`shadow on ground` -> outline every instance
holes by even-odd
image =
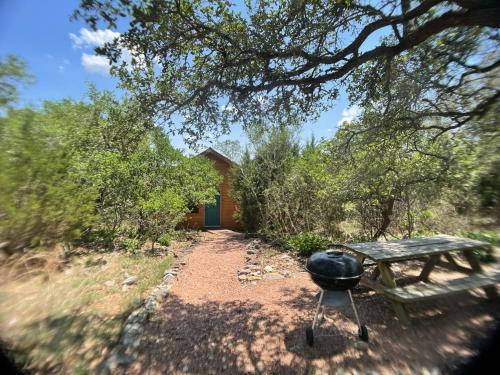
[[[494,325],[500,306],[499,302],[489,302],[472,294],[432,303],[420,304],[413,312],[418,314],[411,328],[402,328],[395,318],[390,304],[382,297],[361,290],[354,293],[361,318],[369,327],[371,339],[368,352],[355,349],[357,327],[354,322],[354,315],[348,306],[330,313],[324,329],[336,331],[337,336],[320,338],[312,349],[306,345],[304,331],[312,318],[315,301],[314,297],[307,289],[299,290],[283,290],[285,298],[280,304],[281,310],[286,307],[287,314],[277,314],[273,307],[250,301],[235,301],[223,303],[214,301],[198,304],[187,303],[173,295],[169,297],[161,312],[154,317],[147,326],[140,359],[126,373],[150,373],[237,374],[266,373],[271,374],[308,374],[313,368],[334,373],[337,368],[349,368],[364,372],[370,369],[383,370],[396,370],[402,373],[420,371],[422,366],[437,367],[446,373],[451,371],[466,358],[471,356],[478,343]]]

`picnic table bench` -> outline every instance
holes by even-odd
[[[495,284],[500,282],[500,269],[484,273],[476,255],[472,250],[487,247],[488,243],[474,240],[445,235],[440,236],[380,242],[372,242],[349,244],[344,244],[344,246],[354,252],[362,263],[367,260],[377,267],[371,277],[363,276],[361,284],[385,295],[392,302],[396,315],[402,324],[410,324],[410,319],[405,304],[412,302],[433,298],[437,298],[482,287],[489,298],[498,298]],[[402,262],[415,259],[426,260],[416,283],[404,286],[397,286],[394,274],[391,269],[391,263]],[[438,263],[468,275],[461,278],[438,283],[429,281],[429,276],[434,268]],[[460,266],[453,258],[452,253],[462,253],[471,268]],[[446,263],[441,260],[442,256],[446,259]],[[379,276],[383,281],[378,281]]]

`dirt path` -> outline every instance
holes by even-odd
[[[421,373],[422,366],[445,369],[472,353],[468,345],[477,345],[477,339],[482,337],[493,325],[493,311],[498,311],[499,305],[485,302],[481,296],[468,296],[458,301],[460,308],[450,307],[448,303],[441,303],[438,307],[428,306],[431,311],[425,319],[419,319],[411,328],[403,330],[395,319],[390,305],[381,297],[360,289],[355,295],[360,315],[369,327],[371,339],[368,351],[360,351],[355,348],[357,330],[352,312],[347,308],[328,314],[342,335],[320,338],[314,348],[308,348],[304,338],[304,330],[312,318],[315,303],[314,296],[318,290],[304,272],[296,272],[289,278],[278,280],[262,280],[255,284],[241,285],[237,278],[237,271],[244,266],[246,240],[239,234],[228,231],[221,231],[198,245],[186,258],[186,264],[173,284],[171,292],[162,309],[151,319],[146,328],[142,356],[126,373],[165,374],[187,373],[198,374],[241,373],[294,374],[323,373],[335,373],[340,368],[354,368],[365,374],[369,368],[381,373]],[[330,319],[327,326],[334,326]]]

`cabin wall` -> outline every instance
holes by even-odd
[[[223,181],[219,186],[219,190],[221,197],[221,227],[224,228],[236,230],[240,228],[239,224],[236,221],[233,216],[237,208],[237,206],[232,199],[230,195],[230,188],[229,177],[231,165],[226,161],[219,158],[211,154],[206,154],[205,157],[213,161],[215,169],[223,176]],[[205,211],[204,206],[200,206],[197,213],[192,213],[188,214],[185,223],[187,227],[194,228],[204,228],[204,223]]]

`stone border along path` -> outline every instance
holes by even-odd
[[[145,324],[149,318],[153,315],[160,305],[168,296],[172,281],[178,273],[182,266],[186,264],[184,259],[186,255],[192,252],[198,241],[194,241],[190,245],[180,250],[171,267],[165,270],[161,281],[148,296],[141,305],[128,316],[122,329],[118,343],[111,351],[105,360],[103,360],[96,370],[97,374],[107,375],[111,373],[120,367],[126,367],[133,363],[137,358],[137,350],[140,346]]]

